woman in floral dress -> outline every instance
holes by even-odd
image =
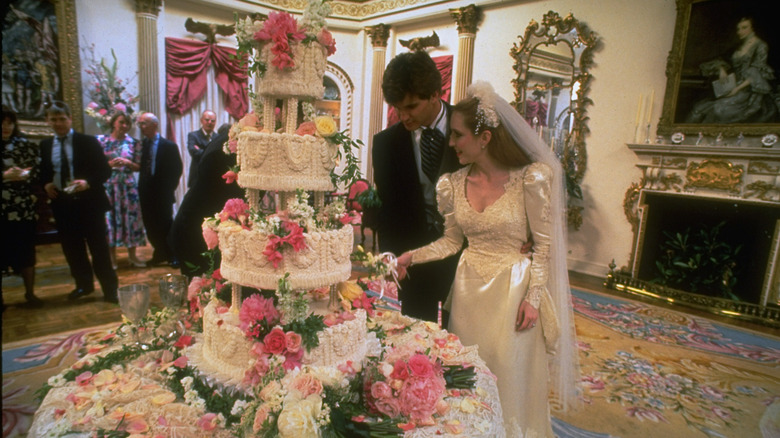
[[[112,169],[112,175],[105,184],[106,192],[111,203],[111,208],[106,214],[108,229],[108,240],[111,250],[112,262],[116,267],[116,247],[123,246],[128,247],[128,257],[131,264],[136,267],[145,267],[145,263],[138,259],[136,253],[136,247],[145,245],[146,243],[140,208],[137,179],[135,173],[140,170],[141,154],[142,150],[141,143],[128,135],[131,125],[130,117],[126,113],[118,111],[110,118],[111,134],[98,136],[99,141],[103,147],[107,159]]]
[[[3,171],[3,179],[1,203],[2,209],[2,245],[2,270],[11,267],[14,273],[22,276],[25,288],[25,298],[29,307],[39,307],[44,304],[34,293],[34,283],[36,258],[35,243],[37,220],[35,208],[35,198],[32,192],[32,183],[37,177],[40,162],[37,147],[31,143],[20,133],[17,123],[17,114],[8,107],[3,106],[2,133],[3,147],[2,151]]]

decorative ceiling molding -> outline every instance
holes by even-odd
[[[354,21],[362,21],[380,15],[397,12],[408,9],[449,2],[445,0],[376,0],[358,1],[334,0],[329,2],[332,12],[329,17]],[[244,0],[243,3],[249,3],[274,9],[285,10],[291,12],[302,12],[309,0],[266,0],[258,1]]]

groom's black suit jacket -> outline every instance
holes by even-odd
[[[378,242],[381,252],[389,251],[399,256],[406,251],[423,246],[441,237],[441,232],[429,224],[426,215],[423,189],[419,179],[414,152],[412,133],[399,122],[374,136],[372,153],[375,184],[382,203],[377,223]],[[436,301],[445,301],[453,279],[458,257],[454,256],[441,261],[417,265],[410,268],[408,278],[401,283],[401,297],[404,313],[415,317],[436,321]],[[448,132],[438,176],[454,171],[461,167],[453,149],[448,146],[449,136]],[[450,106],[445,103],[448,118],[451,110]]]

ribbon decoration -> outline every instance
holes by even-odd
[[[380,292],[379,299],[383,298],[387,282],[386,277],[388,275],[392,276],[393,281],[396,285],[398,290],[401,289],[398,278],[397,265],[397,257],[391,252],[385,252],[378,255],[379,259],[384,263],[385,267],[383,274],[379,279],[380,287]]]

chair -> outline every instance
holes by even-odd
[[[365,213],[363,206],[357,201],[357,197],[362,193],[369,189],[370,185],[368,181],[364,179],[358,179],[351,184],[348,189],[346,203],[347,208],[361,213]],[[361,221],[360,227],[361,235],[361,245],[364,245],[365,239],[365,228],[368,227],[372,233],[372,251],[377,247],[377,239],[375,229],[372,224],[366,225],[362,219]]]

